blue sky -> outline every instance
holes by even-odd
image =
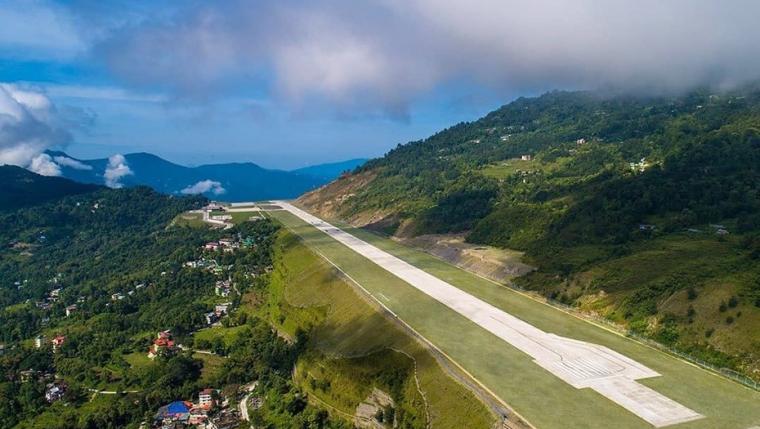
[[[637,2],[588,0],[520,2],[509,0],[436,1],[432,0],[370,0],[363,2],[336,0],[229,0],[225,2],[121,0],[4,0],[0,6],[0,93],[0,162],[28,166],[44,149],[62,148],[75,157],[90,158],[145,150],[185,164],[249,160],[268,167],[289,168],[350,158],[378,156],[398,144],[424,137],[460,121],[475,119],[518,96],[538,94],[545,90],[608,87],[647,92],[681,91],[699,85],[727,87],[758,78],[760,31],[753,20],[760,10],[758,2],[738,0],[729,6],[710,0],[641,1]]]
[[[81,158],[106,157],[114,153],[151,152],[180,163],[191,164],[236,161],[252,161],[268,167],[292,168],[324,162],[355,158],[379,156],[397,144],[425,137],[456,122],[475,119],[502,103],[502,99],[475,88],[448,88],[432,92],[409,103],[403,117],[381,113],[358,112],[356,116],[351,116],[323,101],[316,101],[307,106],[293,106],[268,93],[269,82],[265,80],[245,89],[245,93],[231,94],[212,99],[178,99],[170,92],[133,87],[110,76],[108,72],[80,58],[63,61],[56,59],[38,59],[30,60],[6,58],[0,61],[0,82],[10,82],[44,92],[58,108],[79,108],[87,118],[87,125],[71,129],[72,138],[62,146],[69,155]]]

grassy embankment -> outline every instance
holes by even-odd
[[[447,376],[430,353],[361,297],[336,270],[298,241],[293,234],[284,232],[278,240],[276,264],[263,310],[280,329],[290,336],[295,336],[299,330],[309,332],[310,339],[307,353],[299,360],[295,376],[299,384],[322,403],[342,415],[353,415],[357,405],[376,387],[392,394],[398,406],[414,423],[414,427],[425,427],[428,412],[434,428],[487,428],[493,423],[494,418],[472,393]]]

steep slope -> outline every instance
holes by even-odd
[[[66,196],[91,192],[99,188],[98,186],[80,184],[64,178],[42,176],[19,167],[8,165],[0,165],[0,204],[0,212],[34,205],[61,198]]]
[[[425,234],[465,233],[468,241],[526,251],[527,261],[539,270],[516,281],[525,287],[539,291],[546,296],[607,317],[638,333],[719,364],[760,376],[760,318],[760,90],[753,87],[726,93],[696,92],[679,97],[642,98],[585,92],[553,92],[534,99],[519,99],[474,122],[459,124],[423,140],[399,146],[380,159],[370,161],[354,173],[299,198],[299,204],[326,217],[338,218],[403,237]]]

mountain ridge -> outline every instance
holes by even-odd
[[[340,171],[336,171],[341,165],[352,169],[361,164],[360,160],[321,164],[291,171],[264,168],[252,162],[240,162],[209,164],[189,167],[171,162],[149,152],[137,152],[123,155],[123,159],[130,172],[119,177],[118,184],[125,186],[146,185],[164,193],[173,194],[201,193],[208,197],[234,201],[257,200],[279,198],[293,198],[305,192],[316,188],[337,177]],[[60,165],[62,176],[82,183],[101,184],[105,183],[104,173],[108,167],[109,159],[105,158],[86,160],[76,158],[60,151],[50,151],[46,153],[54,159],[65,159]]]

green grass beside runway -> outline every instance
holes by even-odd
[[[445,429],[486,429],[493,426],[496,417],[468,391],[447,375],[430,352],[363,298],[338,271],[304,245],[291,233],[284,230],[275,243],[274,269],[261,306],[253,309],[271,321],[279,331],[296,338],[298,330],[309,332],[308,348],[300,355],[294,374],[296,382],[308,393],[310,398],[345,417],[353,415],[358,404],[369,395],[374,386],[395,395],[397,415],[404,414],[400,427],[425,427],[428,415],[430,427]]]
[[[278,211],[268,213],[299,234],[307,244],[322,253],[416,329],[539,428],[633,428],[648,427],[647,423],[590,389],[574,389],[535,364],[528,356],[319,231],[286,212]],[[732,428],[743,429],[760,424],[760,394],[663,353],[627,339],[455,267],[424,253],[400,245],[390,240],[359,230],[347,228],[349,232],[402,259],[546,331],[607,346],[632,358],[660,372],[663,376],[639,381],[644,384],[708,417],[676,426],[680,428]]]

